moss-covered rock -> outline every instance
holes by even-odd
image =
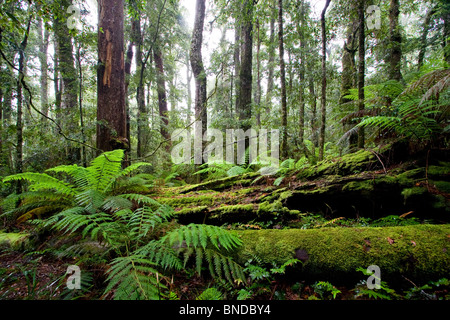
[[[297,178],[302,179],[302,178],[313,179],[321,176],[332,175],[348,175],[358,173],[367,170],[372,170],[376,168],[376,164],[377,158],[372,152],[364,150],[360,150],[354,153],[347,154],[339,158],[330,160],[324,160],[314,165],[302,170],[297,173]]]
[[[415,225],[411,226],[375,228],[327,228],[304,230],[295,229],[279,230],[253,230],[237,231],[243,241],[243,245],[237,254],[237,258],[240,263],[244,263],[255,255],[259,257],[264,263],[270,264],[274,263],[280,265],[289,259],[297,258],[304,261],[300,271],[305,275],[325,275],[337,277],[354,272],[357,267],[367,267],[373,264],[378,265],[381,269],[382,275],[395,275],[402,274],[406,276],[428,278],[447,276],[450,270],[450,225]]]

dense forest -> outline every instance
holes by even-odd
[[[97,0],[0,0],[0,299],[238,300],[450,300],[450,204],[450,3],[445,0]]]

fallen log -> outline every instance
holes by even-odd
[[[275,264],[279,266],[290,259],[295,258],[303,261],[296,266],[302,277],[308,276],[321,277],[325,279],[336,279],[357,274],[356,268],[361,267],[366,268],[371,265],[376,265],[380,267],[382,277],[397,277],[401,275],[414,280],[437,279],[441,277],[448,277],[450,269],[450,225],[415,225],[396,227],[330,228],[311,229],[305,230],[298,229],[270,230],[248,230],[236,231],[243,241],[243,245],[236,254],[236,258],[239,263],[243,264],[255,256],[268,265]]]

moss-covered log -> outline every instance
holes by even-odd
[[[336,279],[357,274],[355,269],[359,267],[366,268],[371,265],[379,265],[383,277],[393,277],[401,275],[417,279],[435,279],[441,277],[448,277],[450,270],[450,225],[417,225],[413,226],[373,228],[327,228],[303,230],[296,229],[276,230],[253,230],[237,231],[243,241],[243,245],[236,257],[240,263],[244,263],[254,256],[259,257],[263,263],[280,265],[289,259],[296,258],[303,261],[298,270],[304,276],[319,276],[323,278]]]
[[[274,186],[274,181],[278,176],[262,177],[256,172],[204,182],[200,184],[169,188],[155,188],[152,193],[156,200],[172,206],[177,212],[177,217],[181,223],[198,223],[221,224],[237,222],[264,221],[282,221],[298,219],[300,213],[322,214],[328,218],[346,217],[351,218],[363,217],[378,218],[389,215],[400,215],[413,211],[414,217],[431,220],[440,223],[450,221],[450,162],[440,161],[429,156],[429,161],[424,163],[423,159],[405,161],[399,164],[393,160],[402,156],[401,148],[386,146],[375,151],[362,150],[330,160],[326,160],[299,170],[293,169],[289,172],[278,173],[286,176],[280,186]]]

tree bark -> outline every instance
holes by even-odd
[[[55,31],[58,53],[58,64],[60,75],[62,80],[61,95],[61,121],[60,125],[67,135],[76,132],[78,128],[78,123],[75,116],[78,112],[77,107],[77,94],[78,90],[77,85],[77,72],[75,68],[75,64],[73,52],[72,38],[67,24],[67,20],[55,18]],[[67,146],[66,153],[67,160],[71,162],[76,161],[80,159],[80,148],[69,141]],[[62,0],[61,5],[64,11],[72,4],[72,0]]]
[[[312,102],[311,103],[311,117],[310,121],[311,135],[311,139],[314,146],[314,147],[318,147],[318,143],[319,139],[318,136],[317,119],[317,96],[315,91],[314,80],[311,78],[309,81],[309,90]],[[311,153],[315,154],[315,151]]]
[[[241,25],[240,20],[236,17],[235,24],[235,28],[234,51],[233,60],[234,64],[234,78],[235,100],[235,109],[236,113],[239,109],[240,103],[240,82],[239,78],[241,62],[240,63],[241,41]]]
[[[58,44],[56,40],[56,34],[54,34],[55,39],[54,46],[53,70],[54,96],[55,94],[55,120],[58,125],[61,125],[61,118],[60,120],[61,112],[61,92],[60,87],[61,80],[59,74],[58,52]]]
[[[189,56],[189,54],[186,54],[186,73],[187,85],[186,83],[187,89],[187,124],[189,125],[192,121],[191,115],[192,113],[192,100],[191,87],[192,73],[190,65]]]
[[[327,86],[326,69],[326,24],[325,15],[328,7],[330,3],[330,0],[327,0],[324,8],[321,15],[322,42],[322,83],[321,106],[321,122],[319,140],[319,161],[323,160],[324,156],[325,133],[326,119],[326,90]]]
[[[270,115],[272,94],[274,82],[273,83],[274,75],[274,71],[275,49],[275,18],[272,17],[270,20],[270,32],[268,48],[268,73],[267,84],[266,103],[266,111],[267,115]]]
[[[256,122],[258,127],[262,126],[261,125],[261,110],[260,106],[261,100],[261,68],[260,49],[261,45],[260,32],[260,28],[259,19],[257,19],[256,25],[257,31],[256,38],[257,36],[256,55],[256,73],[257,77],[256,84],[256,88],[254,97],[254,101],[257,109],[256,114]]]
[[[253,38],[253,14],[254,0],[244,0],[242,11],[243,13],[241,23],[242,27],[241,60],[239,78],[239,84],[240,88],[239,95],[239,107],[237,110],[241,127],[244,131],[251,127],[251,122],[252,92],[252,87],[253,83],[252,72]]]
[[[144,75],[145,67],[146,67],[142,59],[142,53],[143,37],[141,27],[141,23],[140,16],[132,20],[132,40],[136,48],[135,61],[137,72],[139,76],[136,94],[136,100],[138,109],[137,118],[137,156],[142,157],[145,153],[145,147],[147,143],[148,114],[145,99]],[[167,138],[167,130],[162,130],[161,133],[164,133],[164,137]],[[165,115],[167,112],[167,103],[162,101],[166,108]],[[164,74],[163,73],[162,85],[165,86],[164,81]],[[161,63],[161,68],[163,69],[162,61]],[[159,77],[158,72],[156,77]],[[165,93],[165,87],[164,89],[164,95]],[[164,73],[164,70],[161,71]],[[164,108],[163,104],[162,108]]]
[[[49,39],[49,33],[48,29],[43,26],[43,22],[41,16],[38,19],[38,30],[39,50],[40,72],[40,91],[41,111],[44,115],[48,116],[48,56],[47,58]],[[41,121],[45,121],[44,117]]]
[[[304,141],[305,121],[305,101],[304,97],[305,83],[305,64],[306,66],[305,55],[306,44],[305,35],[305,24],[304,1],[302,0],[298,4],[297,2],[297,10],[299,10],[300,14],[299,20],[296,25],[299,38],[300,42],[300,55],[299,78],[299,137],[299,141],[300,145],[304,150],[305,154],[307,153],[305,149]],[[299,4],[301,8],[298,8]]]
[[[160,132],[163,139],[166,140],[165,147],[168,152],[171,146],[170,141],[170,136],[168,132],[168,127],[169,123],[168,114],[167,98],[165,82],[165,77],[163,59],[162,54],[158,45],[154,45],[153,49],[154,59],[156,70],[157,85],[158,99],[159,115],[160,119]]]
[[[358,21],[355,20],[350,23],[347,30],[346,40],[344,44],[342,59],[342,67],[341,90],[341,96],[339,102],[343,110],[348,110],[348,108],[345,108],[344,104],[352,103],[352,99],[345,98],[345,96],[349,94],[349,89],[356,87],[355,79],[354,75],[356,74],[355,56],[356,50],[355,36],[357,29],[358,25]],[[358,138],[357,133],[350,135],[349,140],[349,150],[351,151],[355,150],[357,146]],[[349,130],[354,127],[353,119],[349,119],[343,123],[343,128],[346,133]]]
[[[205,0],[196,0],[196,11],[195,20],[190,50],[190,58],[191,66],[195,81],[195,104],[194,108],[195,116],[195,121],[201,121],[201,126],[195,126],[195,137],[198,144],[193,146],[195,149],[194,160],[196,164],[201,164],[203,161],[203,156],[202,152],[204,144],[202,140],[203,135],[207,128],[207,79],[205,70],[203,64],[202,55],[203,31],[205,15]]]
[[[30,28],[31,22],[31,16],[30,16],[24,38],[19,47],[18,73],[17,88],[17,104],[16,127],[16,154],[15,173],[23,173],[23,122],[22,115],[23,117],[22,105],[23,101],[22,90],[22,81],[24,77],[25,61],[25,50],[27,46]],[[22,183],[19,181],[17,181],[16,186],[16,193],[19,194],[22,192]]]
[[[364,92],[365,80],[365,12],[364,14],[365,6],[365,0],[359,0],[358,7],[359,28],[358,33],[358,96],[358,109],[361,113],[365,108],[365,96]],[[359,128],[358,133],[358,148],[364,148],[365,142],[365,135],[364,128]]]
[[[281,94],[281,137],[280,150],[282,159],[287,159],[287,108],[286,85],[286,79],[285,70],[284,53],[283,30],[283,0],[278,0],[278,34],[279,48],[280,70]]]
[[[124,46],[124,35],[123,31],[124,11],[124,4],[123,0],[98,0],[98,6],[99,10],[98,53],[99,64],[97,74],[97,92],[98,96],[97,103],[97,148],[103,151],[110,151],[116,149],[123,149],[128,150],[126,115],[125,98]]]
[[[400,0],[391,0],[390,3],[389,15],[390,25],[390,59],[389,78],[401,82],[403,79],[401,72],[401,68],[402,50],[401,46],[402,40],[399,23],[400,7]]]

